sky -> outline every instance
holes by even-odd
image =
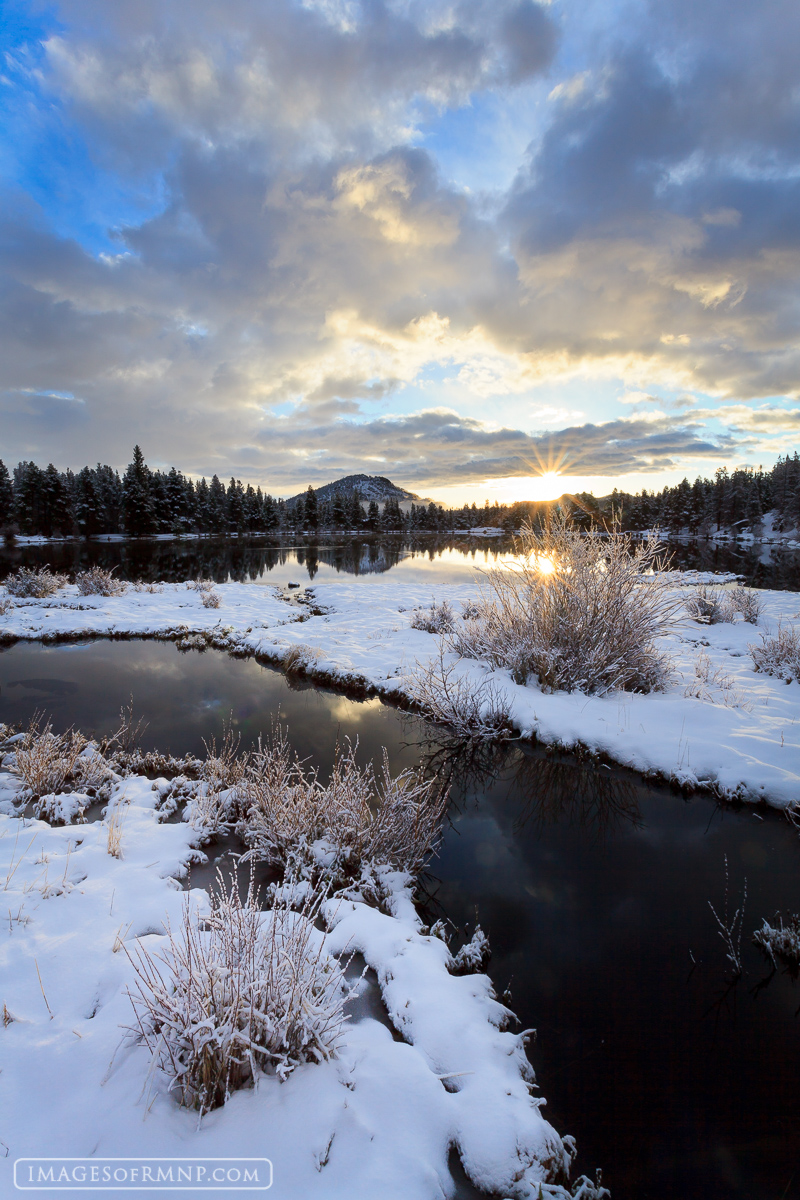
[[[792,0],[288,0],[0,0],[0,458],[76,468],[99,460],[124,469],[137,442],[150,465],[251,482],[281,496],[355,472],[379,475],[442,503],[541,498],[567,491],[653,488],[744,464],[768,466],[800,445],[800,7]]]

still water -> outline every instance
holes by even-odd
[[[21,565],[37,567],[46,564],[61,572],[73,573],[95,564],[114,570],[119,578],[134,581],[181,581],[203,576],[221,583],[231,580],[279,584],[333,578],[342,573],[368,578],[390,570],[408,578],[456,581],[474,568],[492,566],[514,553],[512,539],[494,538],[481,540],[430,536],[409,541],[399,538],[382,539],[357,537],[330,542],[279,546],[265,538],[224,539],[212,538],[161,541],[142,539],[126,542],[80,541],[10,548],[0,546],[0,580]],[[776,546],[718,544],[701,542],[671,542],[667,549],[676,568],[736,573],[750,586],[783,590],[800,590],[800,552]]]
[[[706,798],[685,799],[620,770],[591,766],[514,745],[470,757],[425,722],[373,700],[359,701],[306,684],[291,683],[275,669],[214,651],[181,653],[170,642],[94,642],[53,646],[18,643],[0,652],[0,721],[26,721],[37,709],[52,716],[55,727],[109,733],[119,710],[132,696],[136,713],[149,721],[142,745],[198,754],[229,718],[248,744],[277,717],[286,723],[297,750],[327,770],[338,736],[358,737],[361,758],[376,758],[386,745],[394,771],[424,758],[452,784],[452,805],[441,853],[424,882],[427,910],[453,923],[455,944],[477,917],[493,945],[490,975],[524,1024],[539,1031],[529,1051],[555,1128],[578,1138],[580,1171],[601,1167],[615,1200],[745,1197],[749,1200],[786,1200],[800,1196],[799,984],[784,973],[771,974],[748,938],[763,916],[800,909],[800,837],[776,813],[718,807]],[[722,910],[727,855],[732,909],[747,895],[742,948],[745,975],[732,987],[709,901]]]

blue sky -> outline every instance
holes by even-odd
[[[207,0],[66,0],[50,5],[3,3],[0,150],[3,185],[0,456],[74,467],[99,459],[124,467],[137,440],[149,461],[200,474],[236,475],[283,495],[355,471],[385,474],[416,491],[450,501],[543,494],[547,489],[649,488],[740,463],[768,464],[798,447],[800,232],[800,9],[788,0],[643,3],[510,0],[233,0],[224,8]],[[547,464],[560,472],[559,480],[540,479]]]

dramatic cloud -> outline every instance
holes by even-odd
[[[63,0],[38,33],[25,23],[6,62],[8,187],[0,236],[0,454],[76,464],[99,458],[123,465],[137,440],[150,458],[199,473],[235,473],[285,492],[353,470],[377,471],[426,488],[524,474],[548,462],[584,476],[689,471],[694,461],[727,460],[783,432],[797,439],[800,386],[800,183],[796,168],[800,146],[800,11],[794,3],[711,0],[702,7],[680,0],[619,6],[538,5],[526,0],[296,0],[211,2]],[[452,174],[499,153],[520,120],[530,125],[510,188],[483,195]],[[614,382],[625,411],[593,392]],[[543,389],[570,385],[569,397],[555,401]],[[536,435],[559,420],[569,428]]]

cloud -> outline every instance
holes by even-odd
[[[798,429],[793,412],[773,400],[800,397],[800,345],[795,328],[800,274],[799,63],[792,47],[800,30],[800,9],[785,0],[755,10],[743,0],[676,1],[633,9],[597,33],[597,14],[515,0],[295,0],[210,2],[62,0],[41,60],[26,80],[41,123],[57,119],[124,190],[160,197],[145,219],[128,217],[106,232],[114,244],[99,254],[59,230],[42,188],[37,209],[21,177],[0,229],[0,353],[5,455],[124,463],[137,439],[149,455],[195,471],[246,472],[290,490],[338,470],[378,470],[424,486],[522,472],[526,461],[564,461],[578,474],[673,470],[702,457],[721,459],[759,436]],[[432,131],[447,110],[470,128],[473,109],[515,108],[523,89],[532,126],[529,152],[499,213],[442,174]],[[622,379],[630,389],[621,400],[642,410],[623,420],[582,424],[597,379]],[[536,404],[537,385],[566,378],[587,395],[561,409]],[[457,409],[402,413],[404,390],[413,386]],[[46,395],[80,395],[82,413],[52,416]],[[535,437],[519,428],[528,422],[566,427]],[[708,437],[702,423],[713,420],[739,433]],[[720,407],[697,408],[692,391],[718,398]]]
[[[549,471],[582,476],[607,476],[668,470],[688,459],[721,461],[741,451],[742,444],[726,435],[709,439],[701,428],[677,426],[663,415],[654,421],[631,418],[597,425],[586,424],[537,435],[509,427],[498,427],[439,407],[407,416],[395,415],[360,421],[342,418],[311,425],[288,419],[263,435],[277,461],[284,462],[287,455],[302,456],[305,479],[318,486],[350,470],[388,475],[420,488],[458,483],[478,483],[489,477],[537,475]],[[274,486],[288,487],[295,476],[292,466],[273,474]]]
[[[789,409],[778,406],[763,405],[754,408],[742,404],[725,406],[714,409],[697,409],[692,415],[699,420],[713,419],[723,423],[733,430],[751,433],[771,434],[783,431],[790,433],[800,430],[800,408]]]

